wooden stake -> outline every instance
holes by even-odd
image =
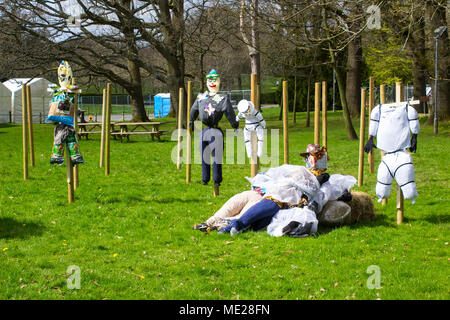
[[[105,146],[106,136],[106,104],[107,100],[106,95],[106,89],[103,89],[102,109],[102,116],[101,135],[100,155],[100,167],[101,169],[104,165]]]
[[[287,81],[283,81],[283,126],[284,148],[284,164],[289,164],[289,149],[288,128],[288,83]]]
[[[34,142],[33,131],[32,107],[31,88],[28,84],[26,88],[27,112],[28,132],[29,154],[30,152],[30,164],[33,168],[35,165]]]
[[[386,85],[384,84],[380,84],[380,104],[385,104],[386,102]],[[388,200],[387,198],[383,198],[381,204],[382,202],[382,206],[384,206],[387,204]],[[383,150],[380,150],[380,153],[381,159],[385,154]]]
[[[323,147],[327,147],[327,88],[326,81],[323,81],[322,84],[322,145]]]
[[[74,202],[74,191],[73,172],[73,168],[69,149],[67,145],[66,148],[66,157],[67,171],[67,175],[68,195],[68,202],[69,204]]]
[[[360,124],[360,134],[359,155],[358,180],[358,185],[360,188],[363,184],[364,159],[364,151],[365,129],[365,113],[366,93],[366,89],[362,89],[361,92],[361,103]]]
[[[177,167],[178,171],[181,167],[182,157],[182,121],[183,117],[184,101],[184,92],[183,88],[179,88],[179,99],[178,120],[178,127],[177,158]]]
[[[187,121],[186,126],[187,130],[186,149],[186,182],[188,185],[191,181],[191,154],[192,140],[191,131],[189,127],[190,115],[190,109],[193,102],[192,101],[192,81],[188,81],[187,86],[187,115],[186,117]]]
[[[315,85],[315,104],[314,125],[314,144],[319,144],[320,142],[320,121],[319,123],[320,115],[320,92],[321,86],[320,82],[316,82]]]
[[[374,77],[372,76],[369,81],[369,122],[370,120],[371,112],[374,106]],[[369,171],[372,175],[374,172],[374,163],[373,150],[368,154]]]
[[[23,174],[24,180],[28,180],[28,145],[27,141],[28,131],[27,108],[26,89],[26,85],[22,83],[22,124],[23,146]]]
[[[215,197],[219,196],[219,186],[216,186],[214,183],[213,192],[213,196]]]
[[[111,120],[111,83],[107,83],[106,94],[106,116],[105,129],[106,127],[105,134],[105,154],[104,158],[105,162],[105,175],[109,175],[110,173],[110,138],[111,124],[110,126]]]
[[[76,93],[74,97],[74,127],[75,133],[77,133],[79,128],[78,127],[78,120],[77,116],[78,104],[78,94]],[[79,186],[79,168],[77,164],[76,164],[72,166],[73,168],[73,180],[74,180],[73,184],[75,191]],[[72,84],[75,84],[75,80],[73,77],[73,81]]]
[[[399,185],[397,183],[397,224],[402,224],[404,216],[404,200],[402,191]],[[403,98],[403,89],[402,82],[396,82],[396,102],[402,102]]]
[[[251,90],[251,100],[257,110],[260,111],[257,104],[257,75],[252,73],[251,76],[250,88]]]

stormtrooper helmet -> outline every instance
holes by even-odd
[[[67,88],[72,84],[72,80],[73,76],[72,69],[70,65],[67,61],[63,60],[59,66],[58,69],[58,77],[59,83],[62,88]]]
[[[244,99],[245,100],[241,100],[238,104],[238,111],[241,113],[250,115],[254,110],[254,106],[252,102]]]

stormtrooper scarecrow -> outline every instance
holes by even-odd
[[[239,121],[240,119],[245,118],[244,136],[244,140],[248,157],[251,158],[252,149],[251,142],[251,136],[252,130],[256,132],[258,141],[257,156],[260,157],[262,156],[264,137],[264,130],[266,126],[266,123],[261,113],[256,110],[252,102],[245,100],[241,100],[238,105],[238,109],[239,113],[236,117],[236,121]]]
[[[199,144],[202,164],[202,180],[204,185],[207,185],[210,179],[211,163],[211,157],[213,162],[213,179],[215,186],[219,186],[222,181],[222,176],[223,140],[223,132],[218,126],[219,122],[222,118],[224,114],[231,125],[235,130],[239,126],[231,103],[228,96],[219,94],[220,80],[220,76],[213,68],[206,77],[207,81],[208,92],[199,94],[192,107],[190,113],[190,129],[194,130],[194,122],[200,115],[200,120],[206,127],[200,134]]]
[[[49,89],[52,93],[52,99],[50,103],[50,108],[47,120],[53,122],[57,123],[54,133],[54,143],[50,163],[62,165],[64,162],[64,148],[68,147],[72,163],[74,164],[85,163],[80,152],[74,128],[74,95],[79,92],[77,85],[72,85],[73,74],[71,67],[67,61],[62,61],[58,69],[58,78],[60,87],[54,84],[49,85]]]
[[[369,139],[364,148],[365,152],[369,153],[377,147],[385,152],[378,169],[377,175],[376,194],[379,198],[379,202],[384,198],[388,198],[390,194],[391,185],[394,178],[402,190],[404,198],[410,200],[414,203],[414,200],[418,195],[415,182],[415,174],[411,154],[406,151],[407,147],[412,152],[416,152],[417,144],[417,135],[420,129],[417,111],[406,103],[400,107],[394,107],[386,105],[379,105],[372,110],[369,128]],[[378,147],[374,145],[373,139],[376,134]],[[410,139],[410,130],[413,136]]]

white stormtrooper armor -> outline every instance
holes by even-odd
[[[266,122],[263,118],[262,114],[255,109],[253,103],[244,99],[240,101],[238,105],[238,109],[239,113],[236,117],[236,122],[245,117],[244,138],[245,144],[248,157],[250,158],[252,153],[251,138],[251,132],[256,131],[258,143],[257,154],[258,158],[262,156],[264,137],[264,130],[266,126]]]
[[[405,106],[397,107],[378,105],[372,110],[369,128],[369,136],[377,136],[377,147],[386,153],[383,157],[378,169],[377,176],[376,194],[379,198],[379,202],[383,198],[388,198],[390,194],[391,185],[394,178],[401,189],[405,199],[412,200],[412,204],[418,195],[415,182],[415,177],[414,168],[411,155],[405,149],[410,147],[410,131],[414,134],[418,134],[420,128],[417,111],[406,103]]]

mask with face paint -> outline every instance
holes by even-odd
[[[58,69],[58,79],[60,86],[63,90],[65,88],[70,88],[72,81],[73,76],[72,69],[70,65],[66,60],[62,61]]]
[[[206,77],[207,81],[207,85],[210,95],[214,95],[217,94],[220,89],[220,77],[217,73],[215,69],[212,69]]]

